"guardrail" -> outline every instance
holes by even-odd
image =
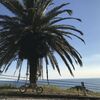
[[[75,80],[67,80],[69,79],[65,80],[49,80],[49,83],[48,81],[43,79],[44,80],[40,80],[39,79],[38,84],[43,85],[54,85],[58,86],[62,88],[68,88],[76,86],[81,86],[81,80],[80,82]],[[5,81],[5,83],[8,83],[9,79],[11,82],[9,82],[10,85],[12,81],[14,85],[16,82],[16,86],[17,85],[21,84],[20,85],[25,83],[25,81],[26,77],[20,77],[20,79],[18,82],[18,76],[5,75],[1,74],[0,76],[0,80]],[[95,83],[85,82],[83,81],[86,88],[90,90],[100,92],[100,83],[96,83],[95,85]]]

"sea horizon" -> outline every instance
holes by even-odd
[[[75,79],[49,79],[49,81],[48,81],[45,79],[38,80],[37,83],[39,85],[53,85],[57,86],[61,88],[67,88],[65,89],[77,86],[81,86],[81,82],[84,82],[85,87],[90,90],[92,91],[99,92],[100,92],[100,78],[79,78]],[[20,86],[25,84],[26,80],[0,80],[0,86],[5,85],[10,85],[18,87],[20,87]]]

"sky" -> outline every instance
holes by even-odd
[[[63,79],[72,78],[70,79],[79,78],[100,78],[100,43],[99,45],[100,41],[100,0],[55,0],[55,4],[58,5],[64,2],[68,2],[71,4],[67,7],[72,10],[73,10],[73,17],[79,18],[83,21],[81,22],[79,22],[71,20],[70,23],[71,24],[75,26],[79,29],[84,33],[83,39],[85,40],[86,44],[82,43],[81,41],[77,39],[73,39],[71,42],[80,53],[82,56],[83,63],[83,67],[81,67],[77,65],[75,65],[75,71],[73,71],[74,75],[74,77],[71,76],[68,70],[64,64],[59,60],[59,62],[61,70],[62,76],[58,76],[60,75],[50,67],[49,68],[49,78],[52,79]],[[0,14],[5,14],[10,15],[12,14],[5,9],[5,8],[0,5]],[[15,66],[15,64],[12,64],[11,67],[6,74],[11,74],[12,71],[13,72],[14,72],[14,70],[13,66]],[[23,66],[22,76],[26,75],[24,74],[25,70]],[[45,71],[45,67],[44,70],[44,78],[46,78]],[[12,76],[13,74],[12,72]]]

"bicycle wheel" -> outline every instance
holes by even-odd
[[[21,93],[25,93],[27,89],[26,88],[25,86],[21,86],[19,89],[19,90]]]
[[[36,87],[36,92],[37,94],[41,94],[43,92],[43,88],[41,87]]]

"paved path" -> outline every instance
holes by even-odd
[[[1,97],[0,100],[52,100],[50,99],[38,99],[32,98],[34,99],[30,98],[13,98]],[[56,99],[51,99],[54,100]]]
[[[66,95],[68,96],[65,96],[61,95],[63,96],[55,95],[48,95],[34,96],[27,96],[29,97],[25,96],[20,96],[22,97],[18,96],[10,96],[12,95],[8,96],[6,95],[5,97],[4,95],[2,96],[1,94],[0,99],[1,100],[100,100],[100,98],[93,97],[89,97],[75,96],[70,96]]]
[[[25,93],[27,94],[21,94],[18,92],[19,93],[15,92],[9,92],[11,93],[7,92],[9,93],[0,93],[0,100],[100,100],[100,97],[93,97],[85,96],[71,95],[53,95],[47,94],[49,95],[44,94],[46,95],[42,94],[41,95],[29,94]]]

